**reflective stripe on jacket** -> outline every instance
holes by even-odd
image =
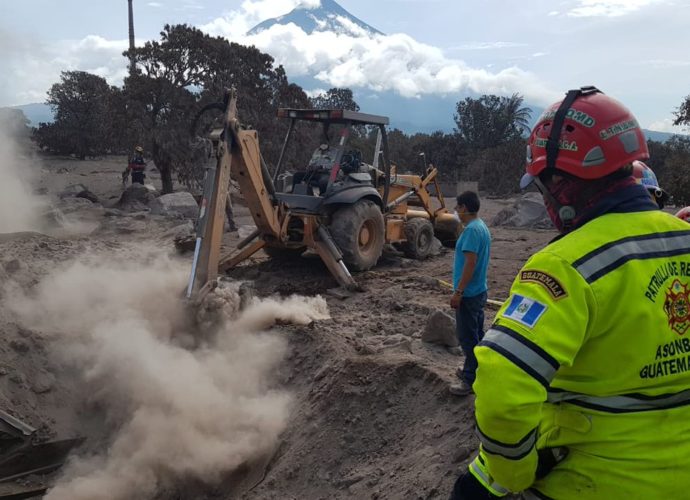
[[[498,313],[494,324],[475,351],[479,365],[475,385],[476,415],[487,486],[493,491],[521,491],[530,488],[555,499],[684,498],[690,493],[690,335],[690,232],[685,222],[660,211],[604,214],[550,245],[529,259],[512,285],[510,298]],[[569,448],[569,456],[544,478],[535,482],[538,449],[561,446]]]

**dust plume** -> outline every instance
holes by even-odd
[[[179,300],[186,281],[187,264],[176,263],[160,255],[142,267],[142,259],[123,259],[108,255],[81,259],[43,279],[30,297],[12,294],[11,308],[26,326],[51,338],[63,363],[82,370],[84,389],[91,403],[107,409],[107,427],[113,430],[108,446],[94,451],[96,455],[73,459],[59,482],[44,498],[51,500],[118,500],[152,497],[186,478],[211,483],[249,460],[258,459],[274,449],[287,422],[290,406],[290,395],[272,387],[271,374],[286,352],[286,342],[279,336],[258,331],[278,320],[306,323],[329,316],[324,299],[250,300],[239,316],[229,320],[202,345],[186,350],[191,332],[185,328],[188,317]],[[236,311],[240,298],[236,295],[230,298]]]
[[[0,110],[0,163],[0,233],[5,233],[25,231],[39,231],[41,224],[41,213],[45,206],[37,196],[33,195],[30,183],[32,172],[30,161],[22,156],[20,147],[11,129],[11,121],[7,116],[12,110]]]

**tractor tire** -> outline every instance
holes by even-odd
[[[419,260],[423,260],[429,257],[433,245],[434,237],[434,228],[429,220],[422,218],[412,218],[407,221],[404,226],[404,230],[406,241],[401,244],[401,248],[407,257]]]
[[[354,204],[341,207],[333,214],[329,228],[332,236],[343,257],[343,261],[352,271],[364,271],[373,267],[381,256],[385,240],[385,228],[383,215],[380,209],[374,202],[363,199]]]
[[[299,258],[306,251],[306,247],[296,248],[285,248],[265,246],[263,250],[271,259],[276,260],[293,260]]]

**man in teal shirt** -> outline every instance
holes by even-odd
[[[461,382],[450,385],[450,392],[455,395],[464,396],[471,393],[477,366],[477,361],[473,351],[475,346],[483,339],[484,308],[487,300],[487,273],[490,254],[491,236],[486,224],[478,216],[480,201],[476,192],[466,191],[458,196],[456,211],[465,227],[456,244],[453,274],[454,291],[450,304],[456,314],[456,333],[465,357],[464,367],[456,372]]]

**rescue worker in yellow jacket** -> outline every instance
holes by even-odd
[[[631,162],[649,158],[645,138],[634,116],[621,104],[592,87],[567,92],[565,99],[547,109],[532,131],[527,148],[527,172],[520,185],[536,184],[543,195],[548,213],[562,235],[529,259],[512,284],[509,299],[498,313],[495,322],[475,351],[479,366],[474,386],[480,452],[456,483],[450,499],[485,499],[520,491],[525,499],[690,499],[690,229],[685,222],[658,209],[644,187],[633,179]]]

